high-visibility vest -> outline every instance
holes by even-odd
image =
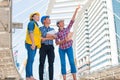
[[[38,26],[34,23],[34,31],[33,29],[34,42],[35,46],[37,46],[37,48],[41,48],[41,32]],[[32,42],[30,38],[30,34],[29,33],[27,29],[26,38],[25,42],[28,44],[32,44]]]

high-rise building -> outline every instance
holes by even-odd
[[[76,33],[74,38],[76,42],[74,47],[76,48],[77,62],[78,67],[79,65],[79,70],[77,70],[81,73],[87,73],[91,72],[96,71],[99,69],[104,68],[110,66],[117,65],[119,62],[119,58],[118,56],[120,44],[119,45],[120,37],[119,39],[120,32],[119,25],[120,20],[119,15],[120,17],[120,10],[119,12],[120,6],[120,2],[116,0],[89,0],[87,4],[85,5],[86,7],[77,15],[79,15],[76,22],[75,21],[75,26],[74,30]]]
[[[111,11],[112,11],[111,1],[103,0],[99,1],[101,0],[96,0],[96,1],[94,0],[92,4],[88,9],[88,17],[89,23],[88,21],[89,27],[89,34],[90,32],[89,36],[90,40],[89,38],[90,48],[90,60],[91,64],[90,65],[91,71],[92,71],[102,68],[106,66],[110,66],[113,65],[118,64],[117,52],[116,39],[115,32],[114,19],[113,15]]]
[[[87,72],[85,71],[90,69],[89,56],[89,33],[88,28],[89,30],[88,25],[88,14],[86,9],[85,12],[80,15],[81,16],[77,18],[79,19],[75,22],[79,23],[74,25],[77,26],[75,31],[78,32],[76,34],[76,38],[73,38],[77,40],[73,40],[77,42],[75,42],[76,44],[76,48],[74,47],[76,49],[75,53],[76,51],[76,56],[78,69],[80,69],[78,72],[78,74],[83,74]]]
[[[117,45],[118,57],[119,60],[118,60],[120,64],[120,1],[118,0],[112,0],[113,9],[114,15],[114,22],[115,26],[114,24],[115,28],[117,41]]]

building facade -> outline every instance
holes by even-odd
[[[116,34],[117,42],[117,48],[118,54],[119,64],[120,62],[120,8],[119,4],[120,6],[120,1],[118,0],[112,0],[113,9],[114,15],[114,21]]]
[[[74,31],[76,31],[75,38],[74,38],[76,42],[74,47],[76,48],[77,61],[78,71],[81,75],[86,74],[91,72],[96,71],[100,69],[105,68],[116,65],[118,65],[119,61],[118,52],[119,54],[119,41],[120,39],[118,38],[120,30],[118,26],[119,26],[119,18],[120,12],[119,15],[117,13],[119,12],[117,12],[120,7],[118,6],[119,4],[120,3],[116,0],[91,0],[85,5],[86,7],[77,15],[79,15],[76,22],[75,21],[75,26]],[[116,12],[117,17],[114,15]]]
[[[90,58],[89,53],[89,38],[88,23],[88,17],[87,8],[84,13],[81,14],[82,17],[79,17],[77,18],[81,20],[77,20],[78,24],[74,26],[77,26],[76,30],[77,32],[75,36],[76,36],[76,40],[73,40],[77,42],[75,42],[76,44],[76,49],[75,47],[76,51],[75,50],[76,54],[77,66],[79,70],[78,73],[79,74],[84,75],[82,74],[86,73],[86,70],[88,70],[87,73],[90,69],[90,63],[89,56]]]

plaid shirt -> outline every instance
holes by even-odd
[[[70,31],[71,28],[74,22],[74,21],[71,20],[68,26],[66,27],[68,28],[64,28],[64,29],[59,31],[57,34],[56,43],[61,40],[65,40],[65,39]],[[69,40],[71,41],[68,41],[64,43],[59,45],[60,48],[62,49],[66,49],[72,46],[73,40]]]

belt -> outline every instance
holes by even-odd
[[[47,44],[43,43],[40,45],[54,45],[52,44]]]

